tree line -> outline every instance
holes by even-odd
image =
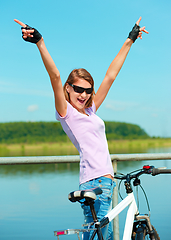
[[[59,122],[11,122],[9,123],[0,123],[0,143],[8,143],[6,144],[15,143],[27,143],[48,142],[55,142],[64,141],[64,142],[68,141],[68,137],[63,130]],[[106,131],[106,135],[108,140],[127,139],[142,139],[149,138],[148,134],[141,128],[137,125],[133,124],[117,122],[112,122],[106,121],[105,124]]]

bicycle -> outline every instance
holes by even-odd
[[[146,199],[149,212],[150,213],[150,209],[149,204],[146,193],[142,187],[139,179],[141,175],[146,174],[150,174],[153,176],[160,174],[164,174],[171,173],[171,169],[156,168],[153,166],[145,165],[142,169],[136,170],[132,172],[125,175],[121,173],[119,174],[114,173],[116,179],[120,180],[119,187],[119,195],[120,193],[120,187],[123,180],[124,180],[124,184],[127,195],[120,203],[111,210],[109,212],[104,218],[99,221],[97,218],[96,213],[94,207],[94,203],[97,195],[102,193],[102,189],[98,188],[81,191],[76,191],[69,193],[68,197],[71,202],[80,202],[90,206],[90,207],[94,222],[89,224],[87,229],[70,229],[59,231],[54,231],[54,235],[57,236],[58,240],[59,240],[59,236],[64,235],[77,234],[78,239],[80,239],[80,234],[82,234],[82,239],[85,232],[93,231],[90,240],[93,240],[97,233],[97,235],[99,240],[103,240],[101,229],[114,219],[115,217],[127,207],[128,207],[125,225],[123,237],[123,240],[141,240],[146,239],[157,240],[161,240],[155,228],[151,223],[150,218],[150,214],[142,214],[140,216],[138,209],[136,201],[134,196],[133,189],[131,184],[131,180],[134,180],[133,185],[137,187],[140,186],[144,194]]]

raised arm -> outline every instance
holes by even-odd
[[[95,106],[96,106],[96,110],[98,109],[104,100],[107,94],[115,79],[123,65],[124,62],[133,43],[137,38],[141,38],[142,40],[142,32],[148,33],[145,29],[145,27],[140,28],[139,26],[140,20],[141,22],[141,16],[138,21],[136,23],[134,27],[127,38],[119,52],[110,65],[106,73],[105,77],[98,90],[94,98]]]
[[[23,36],[22,36],[25,41],[28,41],[36,44],[38,48],[40,53],[45,67],[49,75],[54,93],[55,101],[55,105],[56,109],[61,116],[65,116],[66,114],[67,109],[67,105],[64,94],[63,89],[62,83],[61,81],[60,74],[56,66],[47,49],[45,45],[43,37],[41,35],[36,29],[32,28],[18,20],[15,19],[14,21],[20,25],[22,26],[22,32]]]

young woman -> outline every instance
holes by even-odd
[[[145,29],[145,27],[140,28],[139,25],[141,18],[141,16],[133,28],[119,52],[110,65],[102,82],[96,94],[94,90],[94,82],[92,77],[88,71],[84,69],[74,69],[70,74],[63,88],[62,84],[60,74],[45,45],[44,40],[40,33],[34,28],[32,28],[16,19],[14,21],[22,26],[22,36],[25,41],[31,42],[37,45],[46,69],[49,75],[54,93],[56,113],[57,120],[59,120],[64,130],[80,153],[80,189],[89,189],[98,186],[102,188],[103,192],[97,199],[95,202],[95,208],[99,219],[103,218],[109,210],[111,206],[111,199],[113,191],[114,183],[113,179],[114,175],[106,138],[104,122],[95,114],[97,110],[103,102],[108,92],[120,70],[133,43],[138,38],[142,38],[142,32],[148,33]],[[91,223],[92,219],[89,207],[82,205],[84,211],[85,223]],[[103,228],[103,234],[107,240],[112,238],[112,233],[111,226]],[[84,239],[89,239],[89,234],[85,234]]]

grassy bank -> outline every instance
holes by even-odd
[[[76,149],[71,142],[59,142],[55,143],[47,143],[25,144],[0,144],[0,157],[15,156],[37,156],[70,155],[77,155],[78,153]],[[139,139],[137,140],[118,140],[108,141],[109,149],[111,154],[124,153],[142,153],[147,151],[148,149],[152,148],[167,147],[171,147],[171,139]]]
[[[148,149],[152,149],[163,148],[171,147],[171,139],[138,139],[136,140],[123,140],[109,141],[108,144],[109,146],[109,150],[111,154],[120,153],[140,153],[147,152]]]

